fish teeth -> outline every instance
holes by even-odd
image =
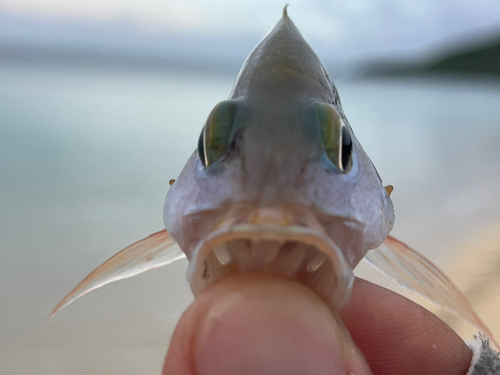
[[[289,276],[290,276],[296,272],[303,263],[305,257],[307,253],[308,246],[302,243],[297,243],[290,251],[288,255],[287,256],[288,260],[290,263],[288,264],[289,270],[288,272]]]
[[[309,261],[306,268],[307,272],[311,273],[314,272],[320,268],[327,258],[327,256],[325,253],[318,251],[316,255]]]
[[[226,265],[230,263],[232,259],[231,254],[226,244],[223,244],[213,249],[214,253],[218,260],[222,265]]]
[[[288,243],[283,247],[283,251],[279,265],[277,265],[277,269],[280,274],[287,277],[294,278],[303,266],[308,250],[309,246],[305,244],[301,243],[296,243],[292,245]]]
[[[254,261],[252,256],[250,254],[250,249],[247,243],[247,241],[243,240],[235,240],[228,243],[228,247],[233,260],[233,262],[240,271],[247,271],[252,269]]]
[[[320,268],[328,257],[325,253],[319,251],[312,246],[302,243],[293,241],[267,240],[263,240],[237,239],[218,246],[213,249],[214,257],[224,266],[231,264],[240,272],[259,270],[274,273],[291,278],[295,278],[301,272],[306,272],[312,274]]]
[[[252,241],[251,248],[251,253],[253,258],[258,262],[265,265],[269,264],[275,260],[279,253],[280,249],[282,245],[282,242],[274,240],[259,240],[255,241]]]

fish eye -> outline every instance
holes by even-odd
[[[352,139],[350,135],[349,131],[345,125],[343,123],[342,130],[342,153],[341,157],[342,165],[342,169],[343,171],[347,171],[349,169],[352,155]]]
[[[203,128],[200,134],[200,136],[198,142],[198,152],[200,160],[203,166],[206,167],[207,165],[205,154],[204,139],[205,128]]]
[[[230,100],[220,102],[211,112],[201,133],[198,143],[198,152],[202,165],[206,168],[221,159],[229,153],[231,147],[234,125],[234,121],[236,116],[237,104]]]
[[[325,103],[318,103],[316,108],[321,139],[324,151],[330,162],[336,166],[341,173],[347,173],[352,165],[352,139],[349,130],[341,118],[339,114],[332,105]]]

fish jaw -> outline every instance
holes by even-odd
[[[303,283],[339,310],[349,301],[353,280],[352,266],[347,260],[341,248],[328,234],[316,215],[309,207],[301,205],[291,205],[276,207],[264,207],[248,202],[238,202],[226,207],[223,213],[208,212],[206,217],[218,216],[218,220],[209,228],[198,212],[194,221],[189,216],[185,222],[185,233],[193,233],[192,225],[198,226],[203,221],[206,233],[202,234],[198,243],[192,243],[190,248],[184,250],[190,260],[188,277],[193,293],[197,295],[212,283],[221,278],[235,273],[251,271],[278,275]]]

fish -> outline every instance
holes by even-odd
[[[80,297],[106,284],[167,265],[186,256],[189,261],[187,277],[195,297],[216,280],[240,272],[255,271],[283,276],[304,284],[339,311],[350,301],[354,277],[353,270],[362,259],[399,285],[420,295],[475,327],[498,348],[492,333],[476,313],[468,300],[442,271],[428,259],[390,235],[395,217],[391,199],[392,185],[384,186],[375,167],[357,139],[345,114],[337,91],[321,61],[292,21],[285,6],[281,19],[251,53],[243,65],[228,99],[215,105],[202,129],[197,146],[176,180],[171,180],[163,211],[165,228],[123,249],[92,272],[58,304],[49,317]]]

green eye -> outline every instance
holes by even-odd
[[[207,120],[206,124],[201,133],[198,144],[198,151],[200,159],[204,167],[208,167],[229,153],[231,147],[234,124],[234,120],[236,116],[237,103],[230,101],[222,101],[212,111]]]
[[[345,173],[348,171],[352,163],[352,139],[348,129],[342,120],[339,114],[332,105],[325,103],[318,103],[317,108],[318,120],[323,147],[326,154],[330,161],[338,168],[340,172]]]

